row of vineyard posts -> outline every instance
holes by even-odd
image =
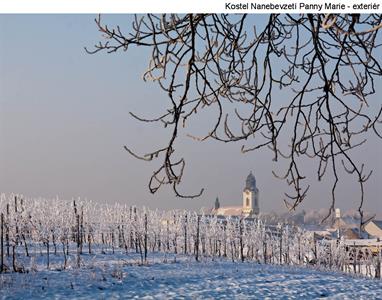
[[[178,254],[194,256],[196,260],[224,258],[234,261],[252,261],[265,264],[296,265],[312,265],[330,269],[358,273],[363,265],[369,268],[370,277],[374,267],[374,277],[380,277],[380,255],[358,255],[353,248],[350,252],[338,243],[321,243],[314,238],[310,239],[303,230],[297,227],[285,225],[269,226],[260,220],[229,217],[225,218],[181,211],[164,212],[118,205],[98,206],[88,201],[71,201],[32,199],[24,201],[22,197],[15,195],[7,199],[3,194],[0,199],[1,219],[0,272],[28,272],[28,258],[35,256],[45,257],[46,267],[51,268],[51,256],[62,257],[62,269],[67,268],[69,259],[75,262],[75,266],[80,268],[83,262],[81,258],[86,250],[88,255],[96,254],[114,254],[116,250],[128,254],[134,252],[139,253],[141,265],[147,263],[149,253],[164,253],[166,258],[171,256],[175,259]],[[352,260],[348,253],[352,254]]]

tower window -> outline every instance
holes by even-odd
[[[249,207],[250,205],[250,199],[248,198],[246,198],[246,206]]]

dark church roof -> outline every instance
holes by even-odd
[[[256,180],[253,174],[252,173],[251,171],[250,173],[247,177],[246,181],[246,185],[244,189],[246,190],[247,189],[253,191],[257,190],[256,189]]]

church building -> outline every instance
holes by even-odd
[[[227,216],[238,216],[251,217],[255,216],[259,214],[259,191],[256,185],[256,180],[251,171],[247,177],[243,191],[242,196],[242,206],[237,206],[221,207],[220,203],[218,198],[216,198],[214,207],[211,212],[212,215]]]

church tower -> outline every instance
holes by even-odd
[[[220,204],[219,199],[217,196],[216,198],[214,206],[214,209],[217,210],[220,208]]]
[[[256,180],[251,171],[250,174],[247,176],[246,183],[245,187],[243,191],[243,206],[242,211],[244,215],[248,216],[252,216],[253,214],[258,215],[259,213],[259,192],[256,186]]]

